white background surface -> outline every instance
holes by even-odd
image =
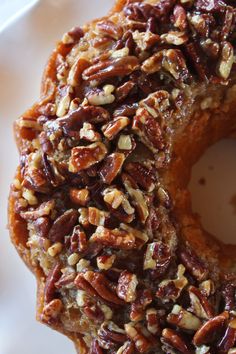
[[[36,2],[27,0],[0,0],[0,172],[0,264],[0,354],[74,354],[73,345],[64,337],[37,323],[34,318],[35,306],[35,284],[34,279],[17,255],[9,240],[8,233],[6,229],[7,219],[6,207],[9,184],[13,176],[18,159],[12,132],[12,122],[38,98],[40,80],[46,60],[58,38],[73,25],[82,24],[88,20],[105,14],[114,1],[110,0],[45,0],[39,1],[27,12],[6,25],[6,20],[18,10],[22,10],[24,4]],[[236,226],[235,209],[229,202],[236,193],[236,165],[235,161],[236,151],[236,142],[228,141],[214,146],[195,167],[191,187],[194,192],[194,209],[204,214],[203,222],[209,231],[213,232],[222,239],[234,242]],[[206,177],[206,183],[203,187],[197,181],[202,177]]]

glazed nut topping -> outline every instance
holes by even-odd
[[[185,197],[185,191],[174,177],[178,166],[184,167],[183,150],[189,152],[189,140],[196,137],[195,130],[204,133],[206,126],[216,139],[223,126],[215,131],[211,119],[217,122],[230,111],[230,104],[235,101],[235,51],[236,3],[232,0],[130,0],[117,2],[121,10],[81,28],[75,27],[65,34],[54,52],[43,83],[43,90],[40,100],[16,122],[16,132],[20,153],[19,169],[12,186],[15,218],[23,230],[29,230],[22,249],[40,276],[40,295],[39,318],[45,323],[75,339],[78,352],[82,354],[180,354],[236,354],[236,285],[234,277],[219,274],[218,260],[211,256],[215,250],[200,249],[194,222],[186,216],[176,215],[179,199]],[[184,146],[176,137],[183,133],[186,138]],[[181,195],[175,201],[176,191]],[[229,130],[232,121],[227,121]]]
[[[89,167],[104,159],[105,156],[107,152],[107,148],[106,147],[103,143],[99,142],[98,143],[94,143],[88,146],[84,146],[72,148],[71,155],[69,162],[69,171],[73,173],[75,173],[88,168]]]

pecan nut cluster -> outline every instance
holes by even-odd
[[[230,279],[223,285],[219,280],[217,272],[208,270],[208,262],[181,239],[180,231],[172,218],[173,202],[162,177],[172,158],[172,137],[175,130],[180,128],[198,93],[194,89],[197,84],[226,87],[234,70],[235,52],[236,5],[233,0],[149,0],[143,1],[127,1],[122,11],[94,23],[85,30],[77,27],[65,34],[57,49],[55,63],[55,79],[47,78],[44,97],[36,104],[33,115],[28,113],[18,120],[17,129],[22,140],[21,149],[20,171],[12,189],[16,198],[15,211],[26,224],[29,232],[27,244],[33,264],[40,267],[44,276],[44,304],[41,316],[42,321],[55,327],[63,324],[69,333],[73,333],[81,347],[81,353],[99,354],[172,353],[193,354],[236,353],[236,305],[235,301],[236,283]]]

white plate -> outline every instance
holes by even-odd
[[[0,240],[0,354],[65,354],[74,353],[73,345],[64,337],[40,324],[35,321],[35,280],[19,258],[10,242],[6,228],[7,220],[7,197],[10,182],[13,176],[18,159],[12,132],[12,122],[28,107],[38,98],[41,75],[47,58],[53,48],[56,41],[64,32],[74,25],[84,23],[90,19],[101,16],[113,5],[113,0],[43,0],[38,2],[24,13],[0,32],[0,164],[1,168],[0,181],[0,211],[1,215],[0,224],[1,235]],[[230,141],[221,143],[213,147],[195,167],[191,187],[194,194],[194,210],[204,213],[203,223],[208,229],[227,242],[235,243],[234,233],[236,228],[235,207],[230,201],[236,193],[236,166],[235,162],[236,150],[236,143]],[[205,185],[199,184],[198,180],[203,176],[207,179]]]

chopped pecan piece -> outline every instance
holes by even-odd
[[[166,43],[178,46],[183,44],[188,41],[188,37],[186,33],[185,32],[175,31],[169,31],[168,33],[161,35],[161,40]]]
[[[104,320],[105,319],[103,311],[102,311],[98,305],[94,303],[95,304],[87,305],[83,308],[83,311],[88,318],[97,324],[98,323],[102,323]]]
[[[214,294],[216,289],[215,286],[214,282],[210,279],[206,280],[201,283],[200,282],[199,288],[201,292],[204,296],[209,297],[209,296]]]
[[[136,324],[132,322],[125,324],[125,330],[128,336],[134,343],[137,350],[141,353],[145,353],[149,351],[156,343],[155,343],[151,333],[150,333],[138,324],[134,325]]]
[[[88,220],[90,224],[97,226],[104,226],[107,218],[109,217],[109,213],[98,209],[94,207],[89,207],[88,210]]]
[[[82,28],[78,26],[74,27],[69,31],[70,32],[65,33],[62,39],[62,42],[65,44],[74,44],[78,42],[84,35],[84,32]]]
[[[107,321],[103,323],[98,331],[98,335],[102,340],[106,342],[121,343],[125,342],[127,339],[127,337],[125,331],[116,325],[114,322],[110,321]]]
[[[119,86],[116,90],[116,100],[117,102],[121,102],[129,95],[136,85],[135,83],[131,81],[128,81],[123,84],[124,85]]]
[[[227,80],[230,74],[234,61],[234,50],[232,45],[228,42],[224,42],[222,46],[221,56],[218,65],[218,72],[219,76],[226,80]]]
[[[145,99],[140,102],[140,107],[144,107],[149,113],[151,115],[155,118],[160,117],[164,118],[165,120],[169,118],[170,116],[171,111],[170,106],[170,95],[167,91],[163,90],[159,90],[155,92],[148,95]]]
[[[137,133],[145,145],[147,145],[150,149],[150,145],[154,147],[154,149],[156,149],[160,150],[164,148],[164,144],[163,133],[159,124],[156,119],[153,118],[146,109],[142,108],[139,108],[136,113],[135,117],[134,117],[132,129]]]
[[[172,347],[175,351],[176,350],[181,353],[186,354],[193,354],[194,352],[188,342],[183,338],[181,336],[179,333],[171,329],[167,328],[165,328],[162,332],[162,339],[163,343],[168,345]],[[168,351],[164,351],[167,353],[168,353]]]
[[[113,120],[108,123],[102,127],[102,130],[105,137],[109,140],[113,140],[119,132],[123,129],[128,125],[130,121],[128,117],[122,116],[118,116]]]
[[[111,268],[116,258],[116,255],[104,255],[97,257],[97,265],[100,270],[107,270]]]
[[[133,39],[137,46],[141,51],[145,51],[148,50],[152,47],[160,42],[160,36],[149,31],[144,32],[140,32],[137,30],[132,33]]]
[[[85,69],[90,65],[88,61],[86,59],[82,58],[78,58],[73,64],[69,72],[67,80],[67,83],[73,87],[75,87],[81,83],[82,79],[82,74]]]
[[[167,316],[167,322],[180,328],[193,331],[197,331],[201,325],[201,321],[189,311],[187,311],[180,306],[178,305],[174,305],[174,306],[171,313]]]
[[[181,51],[177,49],[169,49],[164,52],[163,64],[163,68],[173,76],[175,80],[182,82],[186,82],[189,81],[190,75],[183,55]]]
[[[61,275],[61,267],[60,263],[56,263],[52,268],[47,276],[44,291],[44,300],[46,304],[47,304],[53,300],[54,299],[56,290],[57,290],[56,287],[55,283],[60,279]]]
[[[186,268],[198,281],[202,281],[206,279],[208,275],[208,270],[204,263],[203,262],[196,254],[193,250],[187,247],[187,248],[182,249],[180,253],[180,258],[182,262]]]
[[[98,22],[96,26],[97,31],[102,34],[110,37],[116,40],[118,40],[121,36],[122,38],[123,31],[122,27],[121,27],[110,20],[105,20]]]
[[[213,317],[214,315],[214,310],[211,304],[200,290],[193,286],[190,286],[188,290],[190,298],[191,304],[191,309],[194,313],[194,314],[200,318],[205,319],[209,319]]]
[[[154,169],[146,167],[145,165],[138,162],[131,162],[127,164],[126,164],[124,169],[127,172],[132,176],[140,187],[145,189],[148,192],[152,192],[155,187],[156,177],[156,173],[155,175]]]
[[[175,6],[173,12],[173,20],[174,26],[178,28],[182,31],[186,29],[187,25],[187,19],[186,12],[183,6],[182,6],[178,4],[176,5]]]
[[[137,249],[141,249],[142,248],[144,244],[148,242],[148,236],[144,230],[141,231],[126,224],[122,223],[121,222],[120,226],[122,230],[124,230],[129,233],[133,235],[135,235],[134,236],[136,240],[136,247]]]
[[[141,222],[144,224],[147,219],[149,215],[148,204],[147,206],[147,201],[144,194],[140,189],[136,189],[132,188],[131,184],[127,178],[124,178],[123,181],[125,187],[130,197],[133,202],[133,204],[136,208],[139,214]]]
[[[123,249],[132,249],[136,248],[135,241],[135,236],[131,233],[123,230],[115,229],[111,230],[103,227],[104,226],[98,226],[94,234],[90,237],[90,242],[98,242],[104,245],[106,245],[114,248]]]
[[[101,135],[97,132],[95,130],[94,126],[92,124],[88,123],[85,122],[80,130],[80,138],[90,142],[94,142],[102,140],[101,139]]]
[[[160,297],[160,298],[163,302],[167,302],[171,300],[174,301],[179,297],[181,293],[184,288],[188,283],[188,279],[184,276],[185,268],[181,263],[178,267],[177,275],[177,279],[173,280],[163,280],[159,285],[158,290],[155,296]]]
[[[104,352],[100,347],[98,341],[99,340],[93,340],[93,341],[89,350],[89,354],[104,354]]]
[[[118,349],[117,354],[133,354],[135,350],[134,345],[132,342],[128,341],[127,341]]]
[[[83,252],[87,249],[88,245],[87,238],[85,233],[80,226],[81,225],[78,225],[74,227],[72,235],[70,238],[70,248],[71,252],[75,253],[78,252]]]
[[[229,323],[227,328],[225,332],[223,337],[217,347],[220,353],[229,353],[229,350],[234,346],[236,339],[236,320],[234,317]]]
[[[147,249],[145,253],[144,264],[144,270],[151,269],[151,270],[155,270],[155,275],[158,276],[162,276],[167,270],[170,264],[171,260],[171,253],[169,247],[159,240],[158,242],[155,242],[148,244]]]
[[[76,275],[76,273],[74,272],[65,272],[55,284],[55,285],[57,289],[66,288],[73,288],[74,286],[74,282]]]
[[[52,242],[55,242],[62,241],[65,236],[70,233],[78,221],[78,217],[79,215],[77,210],[73,209],[69,209],[55,220],[49,232],[48,237]]]
[[[236,285],[233,283],[227,283],[222,285],[222,294],[224,302],[225,307],[225,310],[230,311],[235,311],[236,309],[236,302],[235,298],[236,292]]]
[[[143,289],[145,290],[138,290],[137,293],[137,297],[136,299],[131,305],[130,319],[135,322],[143,319],[145,314],[145,310],[146,308],[152,301],[153,300],[151,290],[147,289]]]
[[[86,206],[88,203],[90,199],[90,193],[88,189],[84,188],[83,189],[71,188],[69,194],[70,194],[70,198],[72,202],[78,205],[82,206]]]
[[[52,211],[53,210],[55,205],[55,201],[54,200],[50,200],[47,202],[42,203],[39,207],[31,211],[21,212],[20,215],[23,219],[28,221],[32,220],[36,220],[44,216],[48,216]]]
[[[229,317],[229,313],[226,311],[219,315],[209,320],[198,329],[193,338],[193,344],[197,346],[201,346],[200,345],[212,343],[217,337],[218,333],[224,328],[225,324]]]
[[[90,271],[88,271],[83,274],[84,279],[89,283],[100,297],[105,300],[111,303],[113,303],[118,305],[122,305],[125,303],[120,299],[118,298],[116,294],[113,290],[112,285],[103,274]]]
[[[160,335],[161,333],[161,328],[160,321],[159,317],[158,312],[155,308],[150,308],[146,310],[146,316],[147,328],[150,333],[154,335]]]
[[[39,237],[46,238],[50,229],[51,225],[51,221],[46,217],[41,217],[39,218],[33,222],[33,225],[36,232]]]
[[[134,56],[125,56],[127,57],[114,59],[97,63],[84,70],[83,74],[82,75],[83,79],[88,81],[97,80],[101,82],[110,78],[118,76],[123,77],[130,74],[134,71],[138,69],[139,69],[139,64],[138,59]]]
[[[152,74],[161,70],[162,67],[163,53],[164,52],[160,51],[156,53],[155,54],[144,61],[141,68],[143,72],[144,72],[147,74]]]
[[[104,183],[109,184],[111,184],[114,179],[116,178],[120,171],[125,160],[125,156],[123,153],[115,152],[105,158],[103,165],[99,173]]]
[[[109,85],[105,85],[102,90],[97,88],[93,89],[90,90],[86,95],[86,97],[91,105],[97,106],[106,105],[113,103],[115,101],[115,97],[114,94],[112,94],[115,89],[115,87],[116,86],[112,85],[107,84]]]
[[[81,146],[73,148],[71,152],[71,156],[69,162],[69,171],[75,173],[76,173],[82,170],[86,169],[103,160],[107,153],[107,149],[105,145],[101,142],[97,142],[92,144],[88,146]]]
[[[117,294],[119,297],[120,298],[127,302],[131,302],[135,301],[137,295],[136,292],[136,288],[138,284],[137,276],[125,270],[120,275],[119,280],[118,278]]]
[[[41,321],[45,322],[45,323],[49,324],[53,322],[58,319],[59,316],[62,311],[63,307],[62,301],[59,299],[54,299],[44,306],[43,311],[41,315]]]
[[[113,215],[121,221],[127,223],[133,222],[135,210],[134,209],[130,204],[130,203],[126,195],[122,192],[116,188],[111,187],[107,188],[103,191],[104,198],[104,201],[110,210]]]

